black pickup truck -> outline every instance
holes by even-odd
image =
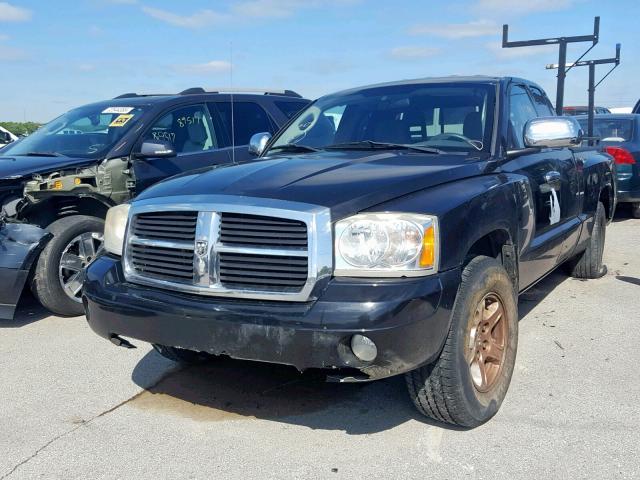
[[[188,173],[155,185],[129,204],[113,207],[107,215],[104,244],[106,252],[87,267],[83,298],[88,322],[96,333],[120,346],[131,347],[130,338],[149,342],[166,357],[186,363],[210,355],[294,365],[298,370],[323,369],[329,380],[346,382],[367,381],[405,373],[410,396],[421,413],[440,421],[471,428],[494,416],[507,392],[515,362],[518,336],[518,295],[563,263],[576,278],[597,278],[606,272],[602,262],[606,228],[616,205],[611,156],[581,147],[582,131],[574,118],[556,116],[543,90],[529,81],[514,78],[454,77],[399,82],[354,89],[323,97],[301,112],[274,138],[256,134],[250,147],[261,158],[238,165]]]

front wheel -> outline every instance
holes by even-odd
[[[518,317],[516,292],[509,276],[501,263],[492,258],[480,256],[472,259],[463,270],[461,282],[454,305],[449,332],[443,350],[436,361],[406,374],[406,381],[410,396],[418,410],[423,414],[438,421],[468,428],[475,427],[485,422],[495,415],[507,393],[515,363],[518,337]]]
[[[73,215],[56,221],[49,225],[47,229],[53,236],[41,253],[35,268],[34,276],[32,280],[32,291],[41,304],[50,311],[62,316],[78,316],[84,313],[81,297],[82,284],[84,273],[84,269],[95,257],[100,247],[102,234],[104,229],[104,221],[99,218],[81,215]]]

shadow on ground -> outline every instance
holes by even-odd
[[[19,302],[13,320],[0,320],[0,329],[5,328],[19,328],[35,322],[39,321],[52,315],[52,313],[42,307],[28,289],[22,295]]]
[[[292,367],[220,358],[201,364],[171,370],[155,385],[148,387],[151,378],[157,378],[159,368],[166,368],[166,363],[158,361],[158,354],[152,351],[141,360],[133,371],[132,380],[146,390],[128,404],[132,407],[184,416],[198,421],[209,422],[232,420],[264,419],[324,430],[341,430],[354,435],[382,432],[412,420],[447,428],[451,427],[427,420],[416,411],[408,396],[403,376],[362,384],[347,384],[325,383],[324,378],[319,372],[300,374]],[[521,320],[558,285],[568,278],[561,273],[553,273],[520,298]]]
[[[354,435],[375,433],[387,430],[413,419],[424,421],[410,402],[402,376],[366,384],[347,384],[325,383],[322,376],[316,373],[299,374],[293,367],[221,358],[217,358],[209,362],[184,367],[170,372],[155,385],[149,388],[128,404],[136,408],[158,411],[188,417],[197,421],[210,422],[233,420],[265,419],[323,430],[341,430]],[[141,360],[134,370],[132,378],[137,385],[144,386],[152,372],[148,364],[157,363],[156,353],[152,351]]]
[[[626,221],[634,218],[632,215],[631,207],[631,203],[621,203],[617,204],[613,222],[617,223]]]

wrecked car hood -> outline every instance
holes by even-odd
[[[400,151],[328,151],[299,155],[270,157],[237,165],[189,172],[152,186],[140,195],[137,199],[183,195],[196,195],[217,194],[278,199],[300,202],[330,207],[333,218],[339,218],[401,196],[436,185],[481,174],[486,166],[486,162],[459,154],[443,154],[437,155]]]
[[[99,162],[94,159],[66,157],[34,156],[19,156],[3,155],[0,151],[0,180],[5,179],[19,178],[36,173],[45,173],[62,168],[86,165]]]

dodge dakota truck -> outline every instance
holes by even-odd
[[[233,166],[199,170],[158,183],[130,203],[114,207],[107,213],[103,253],[86,270],[83,298],[88,323],[97,334],[120,346],[133,347],[132,339],[149,342],[164,356],[183,363],[218,356],[291,365],[302,371],[320,368],[331,381],[358,382],[405,374],[409,393],[419,411],[437,421],[474,428],[494,416],[505,397],[514,368],[518,338],[518,296],[560,265],[579,278],[598,278],[606,272],[602,262],[606,228],[616,206],[611,156],[582,146],[582,132],[575,118],[556,116],[546,94],[536,84],[517,78],[453,77],[396,82],[348,90],[321,98],[299,113],[277,136],[255,135],[249,145],[259,158]]]

